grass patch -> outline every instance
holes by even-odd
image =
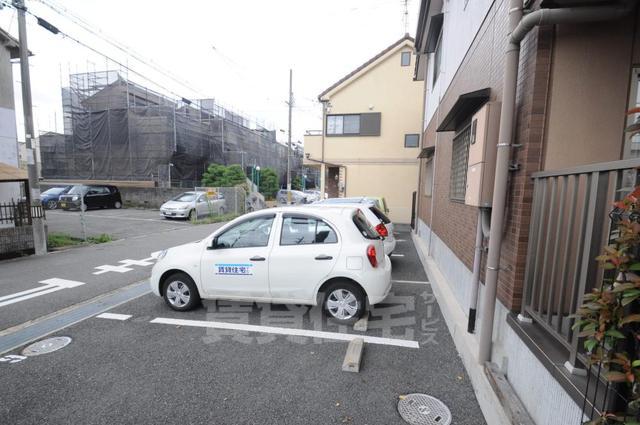
[[[108,234],[103,233],[97,236],[91,236],[87,238],[87,242],[89,243],[96,244],[104,243],[113,241],[113,238]]]
[[[209,224],[223,222],[230,221],[238,217],[240,214],[230,213],[225,214],[209,216],[194,220],[190,221],[194,224]]]
[[[48,234],[48,239],[47,244],[49,248],[57,248],[73,246],[80,245],[86,243],[80,238],[74,237],[66,233],[59,233],[53,232]],[[91,236],[87,238],[87,244],[98,244],[112,241],[113,240],[111,236],[107,234],[102,234],[97,236]]]

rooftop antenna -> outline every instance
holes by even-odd
[[[408,6],[409,0],[403,0],[403,23],[404,33],[406,36],[409,32],[409,21],[408,19],[409,15]]]

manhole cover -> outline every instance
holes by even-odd
[[[54,337],[39,341],[28,346],[21,353],[26,356],[35,356],[50,353],[58,350],[66,346],[71,342],[71,338],[67,337]]]
[[[446,405],[436,398],[425,394],[414,393],[402,397],[398,403],[398,411],[403,419],[407,422],[413,425],[450,425],[452,420],[450,412]]]

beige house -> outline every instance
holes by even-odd
[[[387,48],[320,94],[319,99],[323,105],[323,131],[308,132],[304,139],[304,166],[320,168],[320,191],[331,197],[381,196],[386,199],[391,220],[400,223],[409,223],[411,219],[413,193],[416,189],[418,176],[418,158],[422,123],[418,111],[422,110],[423,82],[413,80],[414,56],[414,40],[407,35]]]

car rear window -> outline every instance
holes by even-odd
[[[375,206],[371,206],[370,209],[377,218],[381,220],[384,224],[387,224],[391,222],[391,221],[379,208]]]
[[[354,224],[362,235],[364,237],[367,239],[379,239],[380,237],[378,233],[372,228],[370,223],[367,220],[361,211],[357,210],[354,214],[353,219]]]

